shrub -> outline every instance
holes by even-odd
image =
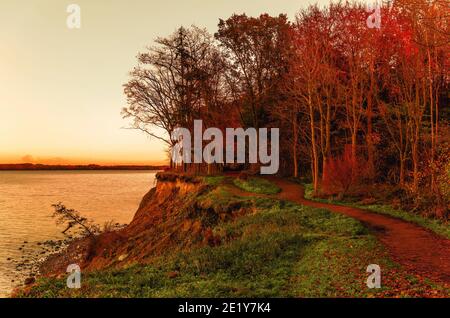
[[[343,154],[334,158],[333,157],[329,158],[326,166],[324,176],[322,180],[322,192],[329,195],[333,194],[337,194],[341,197],[347,194],[357,192],[364,183],[367,173],[367,162],[365,159],[358,157],[354,160],[352,159],[351,145],[346,145]]]
[[[66,229],[61,233],[65,233],[70,229],[78,227],[82,231],[82,235],[92,237],[96,236],[100,231],[99,227],[85,217],[81,216],[76,210],[68,208],[60,202],[52,205],[55,209],[52,217],[56,218],[56,224],[66,224]]]

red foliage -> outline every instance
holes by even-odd
[[[325,194],[335,194],[344,195],[348,193],[355,192],[363,183],[368,170],[368,165],[366,160],[356,155],[354,159],[352,155],[351,145],[346,145],[343,154],[334,158],[333,157],[329,158],[328,162],[324,170],[322,182],[322,192]]]

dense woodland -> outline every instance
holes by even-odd
[[[123,86],[129,105],[123,109],[123,115],[132,119],[132,127],[143,131],[167,144],[169,151],[177,141],[169,138],[176,127],[192,127],[194,119],[202,119],[204,128],[249,127],[280,127],[280,174],[311,181],[316,195],[360,196],[367,197],[388,193],[398,198],[402,207],[423,212],[439,218],[448,218],[450,197],[449,106],[450,65],[448,60],[450,49],[449,2],[444,0],[398,0],[381,7],[381,28],[369,28],[366,22],[370,13],[363,4],[341,2],[324,7],[312,6],[298,12],[295,21],[289,21],[286,15],[250,17],[237,14],[219,22],[217,33],[211,34],[198,26],[181,27],[169,36],[156,39],[156,44],[138,55],[138,65],[130,72],[130,81]],[[183,165],[182,169],[193,172],[216,173],[221,166]]]

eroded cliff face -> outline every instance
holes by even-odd
[[[176,203],[188,201],[189,197],[192,197],[198,195],[207,190],[207,186],[203,184],[200,178],[184,176],[180,174],[169,173],[160,173],[156,175],[156,181],[157,179],[156,187],[152,188],[143,198],[130,226],[132,226],[140,222],[142,217],[147,218],[149,215],[153,215],[156,210],[163,212],[161,208],[164,207],[170,209]]]
[[[47,275],[65,273],[68,264],[78,264],[83,271],[97,270],[112,267],[119,267],[135,263],[149,263],[156,257],[168,253],[174,253],[195,247],[205,245],[219,244],[212,233],[211,227],[221,220],[231,219],[235,215],[242,214],[245,207],[235,204],[223,206],[210,199],[205,199],[215,188],[204,183],[202,178],[165,172],[157,175],[157,184],[144,197],[131,223],[122,230],[104,233],[98,236],[95,240],[87,238],[72,243],[65,253],[51,257],[42,267],[42,274]]]

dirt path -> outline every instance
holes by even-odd
[[[403,266],[407,271],[421,275],[435,281],[450,283],[450,240],[439,236],[417,225],[398,219],[378,214],[355,208],[317,202],[304,199],[304,194],[303,187],[297,184],[284,180],[276,178],[269,179],[283,190],[278,196],[281,199],[292,201],[300,204],[319,208],[323,208],[352,217],[362,222],[372,230],[378,238],[387,248],[390,253],[392,258]]]

